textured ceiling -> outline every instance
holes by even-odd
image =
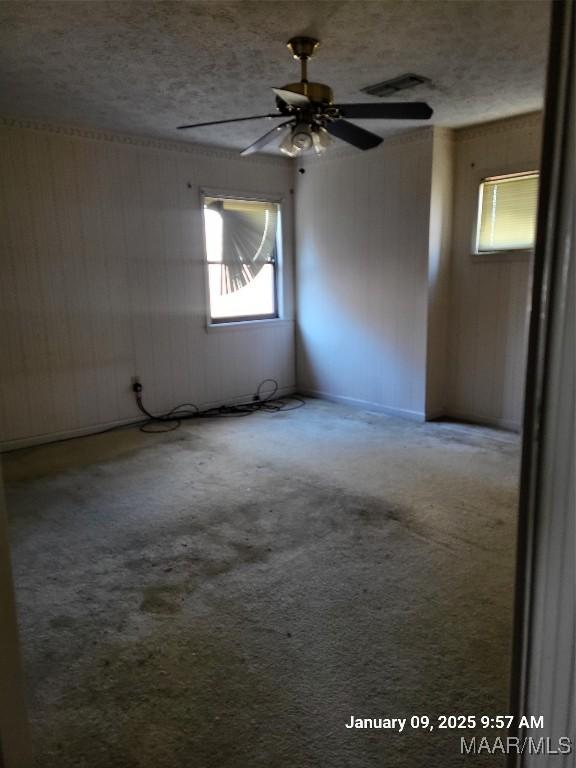
[[[337,101],[381,101],[358,92],[362,87],[411,71],[432,79],[432,83],[407,92],[401,98],[427,100],[435,110],[433,123],[446,126],[462,126],[539,109],[542,103],[550,3],[542,0],[402,0],[261,0],[164,2],[3,0],[0,5],[0,113],[8,116],[45,119],[153,136],[235,147],[246,146],[271,127],[267,121],[179,133],[174,127],[183,123],[266,113],[275,105],[269,88],[298,80],[298,64],[290,56],[284,44],[292,35],[310,34],[321,38],[322,46],[310,66],[310,78],[333,86]],[[360,123],[383,136],[414,124],[369,121]]]

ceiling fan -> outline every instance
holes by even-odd
[[[182,130],[268,118],[273,119],[287,118],[241,152],[242,155],[248,155],[259,151],[276,139],[281,138],[280,150],[289,156],[294,157],[313,148],[320,155],[331,144],[331,137],[336,137],[362,150],[367,150],[378,146],[384,139],[350,122],[345,118],[386,120],[390,119],[411,120],[429,119],[434,111],[425,102],[417,102],[334,104],[332,89],[325,84],[307,81],[307,63],[320,45],[318,40],[308,37],[294,37],[286,43],[294,58],[301,61],[301,81],[273,89],[276,96],[276,113],[178,126],[178,130]]]

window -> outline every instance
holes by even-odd
[[[220,323],[262,319],[278,317],[277,284],[278,247],[277,243],[280,225],[280,206],[273,202],[204,196],[203,206],[209,297],[209,314],[211,323]]]
[[[524,250],[532,249],[534,245],[538,189],[538,172],[530,172],[519,174],[486,178],[480,185],[476,249],[477,253]]]

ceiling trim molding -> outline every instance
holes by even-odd
[[[245,162],[288,167],[299,162],[309,163],[324,162],[359,156],[358,150],[347,146],[335,147],[321,156],[311,155],[304,158],[287,158],[280,156],[258,154],[242,159],[238,151],[228,148],[134,135],[118,132],[49,121],[0,116],[0,127],[11,129],[28,130],[95,141],[100,141],[163,151],[178,152],[195,156],[229,160],[237,160],[241,159]],[[459,142],[510,131],[532,129],[541,130],[543,113],[539,111],[456,129],[430,125],[385,137],[383,143],[371,153],[384,151],[387,147],[404,145],[428,140],[435,134]]]
[[[505,118],[458,129],[455,129],[455,135],[456,141],[464,141],[488,135],[492,135],[496,133],[503,133],[516,130],[530,129],[531,128],[540,130],[542,126],[542,112],[538,111],[516,116],[509,118]]]
[[[142,136],[138,136],[106,130],[81,127],[68,124],[37,120],[0,116],[0,128],[28,130],[59,135],[74,138],[113,143],[156,150],[176,152],[204,157],[231,160],[242,160],[246,162],[273,165],[291,166],[293,160],[281,156],[267,155],[254,155],[247,158],[241,158],[239,151],[226,148],[153,138]]]

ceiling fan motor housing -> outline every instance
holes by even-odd
[[[309,82],[307,78],[307,61],[313,56],[320,44],[317,39],[309,37],[294,37],[288,41],[287,46],[291,52],[294,58],[300,60],[302,67],[301,79],[300,82],[288,84],[282,89],[305,95],[313,104],[329,105],[333,103],[333,93],[331,88],[324,84],[313,82]]]
[[[282,86],[283,90],[287,90],[307,96],[313,103],[329,105],[333,104],[333,92],[331,88],[325,84],[313,82],[298,82]]]

